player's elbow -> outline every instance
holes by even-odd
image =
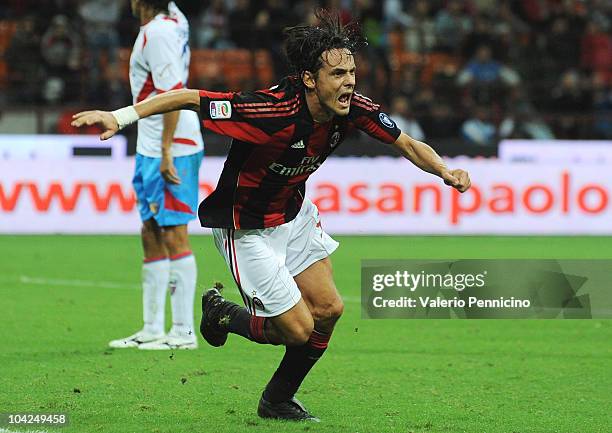
[[[200,108],[200,102],[199,91],[192,89],[177,89],[166,92],[162,95],[168,103],[165,111],[172,111],[185,109],[199,112]]]
[[[404,133],[402,133],[398,138],[393,144],[393,145],[400,154],[411,161],[413,161],[416,156],[416,152],[414,140]]]
[[[185,110],[186,109],[198,112],[200,111],[200,93],[198,90],[190,89],[182,89],[184,93]]]

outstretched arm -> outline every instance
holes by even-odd
[[[446,184],[452,186],[460,192],[464,192],[472,185],[468,173],[461,169],[450,170],[446,165],[442,159],[431,147],[424,143],[414,139],[402,132],[393,145],[404,157],[423,170],[436,175],[442,178]]]
[[[145,100],[135,105],[122,108],[113,112],[94,110],[96,111],[86,111],[78,113],[73,116],[72,126],[78,127],[96,124],[102,127],[105,131],[99,136],[103,140],[109,139],[118,132],[118,131],[142,118],[157,114],[161,114],[178,110],[187,109],[200,112],[200,95],[199,90],[183,89],[166,92]]]

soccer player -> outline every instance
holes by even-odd
[[[196,263],[189,244],[187,233],[187,223],[194,218],[198,199],[198,175],[203,153],[203,143],[198,116],[194,111],[181,110],[144,118],[138,122],[137,154],[133,184],[138,200],[138,207],[142,222],[142,243],[144,251],[144,262],[142,266],[143,306],[144,328],[127,338],[110,341],[109,346],[116,348],[137,347],[144,350],[197,349],[197,341],[194,331],[193,307],[196,281]],[[187,81],[190,58],[188,21],[175,4],[166,0],[131,0],[132,11],[142,24],[130,57],[130,82],[134,104],[171,90],[183,88]],[[172,328],[165,334],[165,304],[168,288],[171,294]]]
[[[177,90],[113,112],[89,111],[75,115],[74,126],[98,124],[103,126],[102,140],[109,138],[122,128],[138,119],[179,109],[189,109],[199,112],[204,128],[234,138],[216,190],[200,204],[199,215],[202,226],[212,227],[216,246],[225,259],[234,277],[246,308],[225,300],[217,288],[209,289],[202,298],[203,313],[200,330],[206,341],[213,346],[223,346],[230,332],[261,344],[286,345],[285,355],[261,396],[257,412],[260,417],[299,420],[317,420],[294,396],[309,371],[326,350],[335,324],[343,312],[343,303],[333,280],[330,256],[338,244],[323,231],[316,206],[305,197],[305,182],[353,129],[361,129],[376,139],[393,145],[406,158],[420,168],[436,175],[461,192],[470,188],[468,173],[460,169],[450,170],[430,146],[413,139],[399,130],[394,121],[369,99],[355,92],[355,64],[353,54],[365,42],[356,26],[343,27],[336,15],[318,11],[319,24],[315,26],[299,26],[287,30],[287,56],[294,74],[270,89],[255,92],[221,93],[202,90]]]

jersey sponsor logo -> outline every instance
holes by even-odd
[[[379,116],[379,118],[382,124],[387,127],[393,129],[391,128],[395,128],[395,123],[388,115],[384,113],[380,113]]]
[[[330,146],[333,148],[339,144],[341,137],[341,133],[339,132],[334,132],[331,137],[330,140]]]
[[[316,156],[307,156],[303,158],[299,166],[295,167],[289,167],[279,163],[274,162],[268,166],[271,171],[280,175],[289,177],[301,175],[305,173],[311,173],[315,171],[320,167],[323,162],[321,159],[321,154]]]
[[[226,101],[210,101],[210,119],[230,119],[232,114],[232,109],[230,101],[224,100]]]
[[[260,298],[254,296],[252,300],[254,305],[257,310],[264,311],[265,309],[265,307],[263,303]]]
[[[296,149],[301,149],[305,148],[303,140],[299,140],[299,141],[295,143],[290,147]]]

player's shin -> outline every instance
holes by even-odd
[[[164,319],[166,291],[168,286],[169,276],[169,260],[165,257],[145,259],[142,268],[143,306],[144,331],[151,334],[160,335],[164,335]]]
[[[315,329],[312,333],[307,343],[301,346],[287,346],[285,354],[278,368],[267,385],[264,391],[263,398],[271,403],[277,403],[291,399],[299,388],[302,382],[313,366],[321,358],[327,347],[332,334],[326,334]]]
[[[197,277],[197,270],[195,258],[191,252],[187,252],[170,258],[170,280],[169,284],[171,296],[172,316],[172,328],[170,332],[171,335],[190,338],[195,338],[194,329],[193,307]]]

